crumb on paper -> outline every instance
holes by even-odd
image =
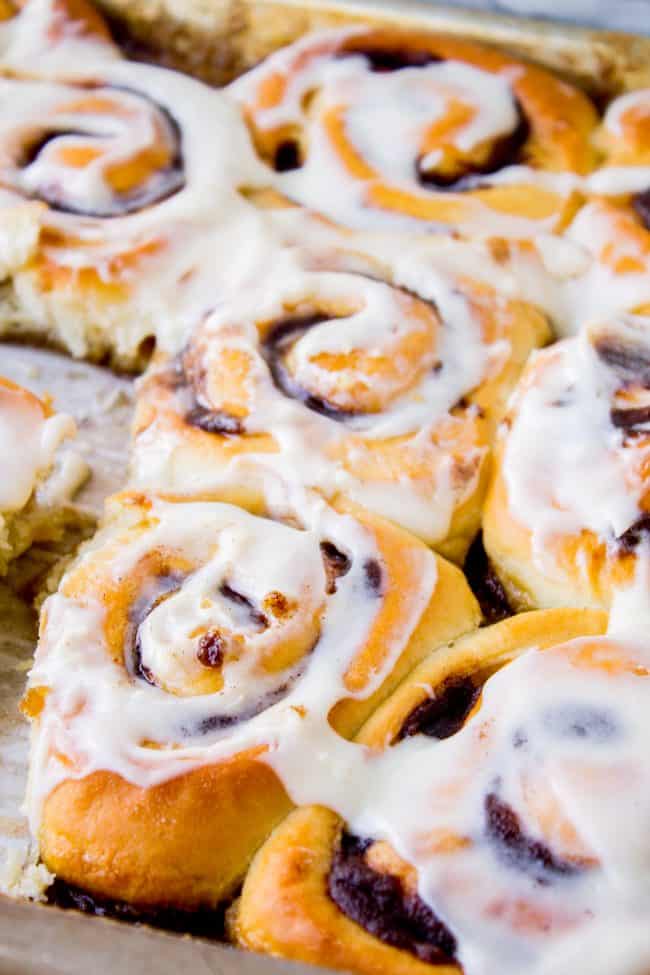
[[[0,863],[0,892],[14,899],[27,899],[35,901],[41,901],[45,899],[45,892],[52,882],[54,877],[44,864],[38,862],[36,851],[26,842],[7,849],[4,863]]]

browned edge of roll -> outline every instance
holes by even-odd
[[[190,73],[214,84],[223,84],[247,70],[275,50],[316,29],[361,23],[382,24],[446,32],[497,45],[519,57],[529,58],[553,70],[597,96],[602,97],[650,84],[650,37],[582,28],[569,25],[431,5],[424,0],[397,0],[385,7],[372,0],[203,0],[186,0],[182,5],[169,0],[97,0],[132,55],[151,59]]]

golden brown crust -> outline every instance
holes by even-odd
[[[127,902],[141,908],[180,907],[184,909],[215,908],[236,890],[256,849],[291,809],[291,802],[274,772],[251,753],[243,753],[217,765],[207,765],[150,788],[137,787],[112,772],[96,772],[84,779],[64,781],[45,801],[40,835],[42,861],[61,879],[104,897]]]
[[[381,942],[348,917],[335,904],[328,893],[328,877],[343,825],[341,819],[329,809],[314,806],[297,809],[277,828],[253,860],[241,897],[231,915],[231,934],[239,945],[281,957],[373,975],[378,972],[418,975],[460,972],[456,966],[433,966],[405,951]],[[604,634],[608,618],[604,612],[560,610],[522,614],[466,636],[431,655],[415,669],[363,728],[355,740],[374,749],[382,750],[396,740],[406,719],[429,696],[428,688],[440,688],[449,677],[477,676],[481,682],[506,663],[533,647],[550,648],[576,637]],[[399,877],[402,884],[411,887],[414,882],[410,869],[385,842],[372,846],[372,868]]]
[[[607,626],[607,615],[604,611],[558,608],[541,611],[524,612],[460,638],[448,647],[443,647],[425,659],[408,677],[385,704],[374,713],[358,734],[356,740],[372,747],[379,747],[395,740],[406,718],[415,708],[429,697],[428,688],[440,687],[449,677],[459,678],[475,676],[479,686],[493,673],[522,653],[534,647],[545,648],[560,644],[577,636],[587,636],[605,633]]]
[[[256,752],[235,753],[231,758],[203,766],[151,788],[141,788],[108,771],[66,780],[45,799],[40,835],[42,861],[62,879],[101,897],[127,902],[141,908],[171,907],[183,910],[217,906],[239,885],[257,848],[292,806],[276,774],[263,762],[263,748]],[[426,548],[409,534],[341,499],[336,509],[357,519],[373,537],[383,573],[382,600],[365,644],[343,678],[350,693],[362,693],[403,631],[409,593],[419,591],[421,559],[415,557]],[[460,570],[437,557],[437,585],[398,660],[381,686],[368,697],[342,699],[329,718],[340,734],[350,738],[379,703],[431,649],[479,625],[480,610]],[[176,552],[156,550],[140,559],[134,571],[114,579],[110,568],[125,539],[124,528],[116,531],[111,544],[87,555],[64,579],[61,590],[65,597],[83,602],[98,590],[109,610],[104,621],[107,650],[122,667],[131,609],[147,579],[171,568],[189,571]],[[144,496],[126,493],[111,502],[115,512],[130,508],[132,516],[131,536],[145,530],[151,502]],[[36,722],[48,689],[31,689],[23,707]],[[72,756],[60,757],[72,767]],[[47,632],[47,612],[41,626]]]
[[[349,432],[328,446],[324,462],[343,466],[363,487],[404,482],[425,497],[435,491],[439,476],[436,449],[438,445],[456,498],[446,535],[432,545],[442,555],[460,564],[480,526],[481,511],[489,475],[489,449],[509,396],[531,351],[547,343],[551,337],[549,322],[539,309],[521,300],[503,300],[489,286],[460,274],[454,284],[464,296],[486,347],[500,341],[508,342],[508,354],[495,366],[489,366],[483,381],[435,424],[429,437],[415,445],[413,435],[376,439]],[[231,350],[208,332],[193,336],[182,364],[162,356],[139,386],[134,425],[136,463],[146,477],[148,446],[163,438],[174,460],[167,465],[171,471],[223,470],[240,457],[246,461],[246,478],[218,485],[211,496],[257,511],[264,509],[265,458],[281,450],[271,425],[267,432],[248,433],[245,428],[246,417],[258,408],[251,400],[249,376],[260,350],[251,346],[237,363],[228,358]],[[187,410],[188,391],[194,399],[201,393],[204,413],[218,420],[222,408],[242,426],[234,432],[201,429]],[[341,238],[341,262],[350,260],[345,236]],[[257,322],[261,342],[273,323]],[[213,402],[217,383],[224,403]],[[192,478],[188,477],[188,496],[196,494]],[[255,414],[256,430],[265,419]],[[177,482],[182,495],[183,476]],[[345,362],[340,369],[345,381]],[[203,385],[212,391],[207,398]],[[286,394],[277,389],[278,399]],[[184,388],[178,396],[178,383]]]
[[[405,648],[388,677],[377,691],[368,698],[343,700],[336,705],[330,715],[330,720],[340,733],[350,736],[356,733],[365,719],[394,689],[400,682],[434,647],[438,647],[479,625],[481,617],[480,609],[460,570],[442,558],[436,557],[437,580],[434,592]],[[346,503],[344,510],[356,511],[360,521],[367,526],[382,527],[382,532],[376,535],[384,565],[388,574],[384,604],[363,657],[348,672],[346,682],[351,691],[358,691],[371,676],[372,672],[390,645],[391,632],[400,626],[403,612],[403,595],[418,584],[417,570],[409,558],[404,556],[415,540],[405,532]]]
[[[249,872],[233,923],[231,933],[240,946],[288,959],[357,972],[361,975],[432,975],[458,975],[458,966],[432,966],[403,951],[381,942],[343,914],[327,894],[327,883],[332,857],[342,826],[341,820],[330,810],[320,807],[307,807],[296,810],[274,833],[256,857]]]

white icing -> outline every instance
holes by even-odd
[[[586,187],[592,193],[607,196],[616,196],[646,191],[650,186],[650,166],[633,166],[606,166],[593,173],[586,181]]]
[[[52,687],[36,739],[31,784],[31,817],[35,828],[42,798],[69,772],[49,754],[55,740],[80,759],[76,774],[87,774],[92,768],[113,768],[128,779],[149,785],[254,744],[268,744],[273,751],[285,734],[293,735],[297,707],[306,707],[306,721],[326,730],[328,712],[338,699],[356,696],[343,683],[346,670],[356,657],[382,604],[382,598],[368,588],[364,565],[379,556],[370,535],[350,517],[337,515],[316,497],[303,499],[302,516],[308,526],[304,532],[260,519],[231,506],[212,503],[171,504],[155,500],[145,532],[131,528],[110,571],[116,583],[147,553],[161,546],[184,556],[196,566],[177,591],[152,611],[142,629],[142,651],[157,678],[159,665],[182,681],[184,665],[198,642],[197,627],[225,624],[245,636],[242,660],[226,670],[224,687],[216,693],[179,696],[129,676],[123,665],[110,660],[102,633],[104,611],[99,597],[85,599],[82,604],[57,593],[47,601],[48,626],[29,681]],[[225,579],[255,601],[258,594],[279,591],[298,600],[296,624],[308,633],[310,612],[318,616],[315,646],[304,646],[299,669],[264,675],[259,666],[264,649],[258,635],[246,633],[251,621],[239,618],[227,599],[204,604],[213,582]],[[404,616],[380,667],[372,674],[360,696],[372,694],[393,667],[436,588],[435,558],[423,548],[413,551],[419,584],[404,600]],[[319,544],[329,540],[351,559],[349,571],[338,579],[335,593],[326,596]],[[228,730],[199,733],[198,726],[216,715],[246,715],[254,705],[285,682],[286,696]],[[116,533],[111,527],[98,535],[81,559],[82,565]],[[170,633],[180,651],[174,662],[167,653]],[[145,741],[176,747],[147,748]],[[74,701],[82,705],[72,717],[71,707]],[[114,720],[116,706],[121,716],[118,727]],[[129,529],[128,513],[121,519]]]
[[[117,194],[108,181],[111,171],[137,157],[157,154],[169,160],[155,169],[146,183],[123,195],[128,208],[140,209],[178,190],[183,182],[181,167],[172,167],[177,151],[175,133],[168,119],[154,104],[126,91],[115,92],[110,88],[96,88],[86,93],[52,83],[44,87],[42,83],[21,82],[19,86],[10,81],[0,85],[0,180],[26,196],[53,201],[55,206],[85,214],[108,216],[119,215],[120,209],[114,198]],[[23,166],[24,143],[38,140],[39,127],[50,140],[33,161]],[[96,154],[88,163],[67,165],[61,158],[64,154]]]
[[[629,113],[636,117],[650,117],[650,88],[641,88],[621,95],[610,102],[603,117],[603,128],[617,138],[625,138],[625,131],[624,118]]]
[[[289,196],[348,226],[369,229],[448,229],[432,220],[382,213],[367,202],[374,182],[385,180],[398,189],[427,201],[435,187],[422,187],[415,178],[416,162],[425,171],[440,165],[444,155],[442,147],[424,150],[428,130],[461,104],[469,117],[441,137],[441,145],[465,154],[514,131],[519,120],[511,88],[514,68],[495,74],[461,62],[447,61],[385,73],[371,71],[364,56],[332,57],[332,52],[358,32],[354,29],[310,36],[279,52],[230,86],[229,93],[246,107],[255,103],[258,86],[274,72],[287,83],[279,104],[255,109],[255,125],[265,132],[277,127],[302,127],[308,155],[299,168],[275,175],[275,185]],[[549,191],[562,200],[577,192],[618,196],[650,187],[650,166],[604,166],[585,177],[573,172],[552,171],[526,164],[509,164],[479,176],[480,186],[517,185]],[[495,213],[475,199],[458,226],[475,236],[497,234],[514,238],[553,231],[556,216],[528,218],[515,214]],[[336,152],[325,124],[329,115],[344,112],[344,136],[368,170],[363,178],[352,176]],[[617,132],[621,115],[631,107],[646,104],[646,90],[622,96],[611,104],[604,124]]]
[[[78,66],[85,64],[88,69],[96,68],[98,63],[119,58],[118,51],[108,38],[95,35],[88,31],[80,21],[73,21],[68,18],[64,0],[29,0],[21,6],[20,14],[0,23],[0,66],[5,72],[32,73],[36,70],[40,74],[59,78],[75,71]]]
[[[592,201],[583,206],[563,236],[540,235],[534,239],[535,247],[543,263],[544,273],[527,263],[520,263],[515,270],[521,290],[528,298],[546,310],[560,336],[573,335],[596,322],[614,320],[625,312],[633,312],[650,303],[650,235],[645,239],[644,232],[629,216],[600,201]]]
[[[40,401],[22,389],[7,385],[0,381],[0,457],[2,465],[2,476],[0,480],[0,515],[18,511],[26,505],[41,480],[45,478],[53,464],[58,448],[65,439],[74,435],[75,427],[72,418],[63,414],[47,415]]]
[[[440,166],[445,151],[454,150],[466,155],[515,131],[519,118],[511,87],[512,70],[496,74],[459,61],[444,61],[388,73],[371,71],[364,56],[331,57],[341,42],[357,32],[353,30],[333,31],[305,39],[272,55],[264,64],[229,86],[232,96],[244,104],[254,101],[257,85],[272,72],[286,73],[287,87],[279,104],[256,111],[255,122],[262,130],[282,126],[303,125],[308,152],[302,167],[276,176],[276,184],[285,194],[347,225],[363,228],[380,228],[388,223],[386,215],[367,205],[367,190],[373,179],[384,180],[425,200],[431,192],[418,183],[414,169],[417,162],[425,175]],[[473,233],[491,233],[526,236],[534,229],[552,228],[554,217],[542,221],[494,213],[475,200],[472,214],[466,220]],[[345,137],[372,173],[371,182],[355,181],[335,152],[325,125],[327,116],[343,110]],[[548,186],[565,193],[576,185],[568,174],[540,174],[528,166],[507,166],[499,173],[480,174],[481,183],[487,185],[500,180],[533,184],[546,177]],[[437,148],[427,148],[427,136],[450,112],[459,113],[458,122],[437,141]],[[390,214],[391,227],[423,228],[423,221]],[[318,107],[305,106],[315,91]],[[292,75],[294,62],[301,67]],[[437,227],[433,219],[428,229]]]
[[[71,58],[65,76],[68,83],[12,78],[0,79],[0,212],[0,267],[14,274],[13,286],[22,316],[32,323],[55,328],[75,355],[86,354],[94,329],[104,329],[120,354],[132,355],[144,337],[155,334],[162,347],[178,348],[188,327],[213,306],[221,288],[235,287],[261,265],[271,241],[264,217],[237,194],[239,185],[261,183],[266,171],[255,161],[246,129],[230,99],[193,79],[171,71],[110,58],[98,62]],[[37,251],[42,257],[73,273],[90,266],[105,283],[116,280],[128,288],[128,308],[88,297],[84,306],[78,296],[43,288],[25,260]],[[154,168],[144,185],[135,187],[128,197],[132,212],[120,215],[120,202],[106,181],[111,169],[144,153],[163,153],[160,172]],[[102,155],[77,168],[61,162],[60,148],[102,150]],[[59,137],[43,146],[34,161],[25,166],[22,155],[42,138],[60,132]],[[101,113],[77,107],[92,97],[102,96],[108,108]],[[39,197],[81,211],[71,213],[37,204]],[[176,141],[176,126],[180,159],[176,168],[168,166]],[[144,255],[130,265],[128,255],[141,250]],[[82,212],[110,214],[106,216],[84,216]],[[17,243],[16,225],[24,229]]]
[[[648,320],[630,317],[610,326],[591,329],[536,354],[511,403],[513,417],[504,437],[503,474],[507,489],[509,508],[514,518],[532,533],[533,550],[541,565],[553,570],[549,544],[558,536],[577,536],[588,530],[611,545],[638,519],[645,490],[645,466],[650,458],[650,446],[645,438],[626,438],[625,431],[612,423],[611,412],[614,408],[643,406],[645,397],[627,403],[616,400],[624,385],[624,377],[598,353],[597,343],[608,338],[641,351],[647,350]]]
[[[500,367],[510,351],[502,342],[484,343],[458,283],[463,274],[488,284],[504,298],[527,297],[548,309],[564,332],[584,331],[533,360],[541,381],[520,387],[503,465],[514,512],[533,529],[539,559],[553,533],[588,529],[612,541],[639,515],[642,486],[639,451],[626,451],[609,415],[619,390],[614,374],[595,353],[593,319],[608,320],[649,300],[647,260],[624,273],[603,261],[603,248],[632,246],[611,236],[611,223],[598,202],[585,205],[562,239],[552,236],[553,221],[496,215],[477,205],[472,234],[533,238],[541,265],[523,252],[499,268],[484,245],[386,235],[387,220],[365,206],[364,188],[344,177],[316,113],[308,128],[309,160],[302,169],[275,177],[255,159],[238,106],[260,77],[256,70],[224,95],[172,72],[122,61],[111,43],[62,27],[53,0],[29,0],[20,16],[0,25],[0,66],[10,76],[0,79],[0,270],[32,321],[71,319],[72,310],[39,292],[28,265],[39,253],[74,271],[92,265],[106,282],[127,250],[150,243],[161,245],[141,269],[130,270],[127,324],[110,308],[97,318],[121,351],[153,332],[164,350],[177,353],[198,321],[209,359],[226,347],[250,355],[248,430],[273,433],[280,452],[254,459],[278,511],[298,507],[302,529],[259,519],[229,505],[154,502],[146,530],[123,517],[103,530],[81,557],[81,566],[125,528],[109,569],[116,582],[153,549],[172,549],[191,564],[138,628],[140,665],[153,684],[111,658],[104,643],[101,592],[79,601],[60,592],[52,597],[30,685],[50,687],[34,742],[29,807],[36,831],[43,799],[71,770],[57,755],[73,760],[75,776],[109,768],[143,788],[258,744],[296,802],[330,805],[360,834],[386,840],[418,870],[420,893],[457,936],[467,975],[529,972],[556,975],[579,969],[589,944],[591,966],[611,975],[640,975],[648,962],[650,770],[647,676],[647,552],[632,587],[616,596],[608,638],[527,653],[487,682],[480,709],[461,732],[439,743],[418,735],[378,755],[340,738],[326,721],[333,704],[350,694],[343,677],[363,647],[382,600],[369,589],[363,566],[378,555],[368,532],[295,484],[344,492],[432,541],[444,538],[458,497],[445,447],[430,448],[429,463],[437,478],[422,491],[408,483],[362,483],[325,455],[350,431],[370,441],[406,436],[417,455],[454,404]],[[346,136],[378,172],[413,191],[412,162],[422,151],[424,169],[441,165],[440,149],[426,147],[426,129],[443,117],[453,99],[470,108],[448,145],[462,154],[513,130],[517,120],[508,78],[452,62],[385,75],[368,72],[363,58],[327,59],[342,34],[332,33],[318,57],[261,124],[296,123],[304,115],[304,95],[325,83],[319,110],[347,104]],[[318,355],[356,352],[393,358],[406,335],[431,327],[431,341],[421,358],[422,373],[405,392],[389,379],[367,384],[390,405],[341,425],[278,393],[260,350],[255,322],[299,309],[308,294],[347,305],[343,319],[328,319],[297,340],[290,365],[303,386],[332,395]],[[7,475],[0,485],[0,512],[22,507],[70,427],[69,420],[39,416],[0,391],[0,452]],[[589,869],[545,882],[496,853],[486,831],[486,796],[495,792],[513,808],[531,839],[590,858]],[[202,491],[255,476],[245,457],[219,469],[185,465],[180,445],[154,423],[136,444],[135,483]],[[175,134],[166,112],[180,128],[183,179],[155,172],[139,190],[142,209],[124,216],[82,216],[38,203],[55,195],[70,208],[104,213],[115,204],[106,168],[160,144],[171,152]],[[617,196],[649,187],[650,167],[611,165],[585,177],[513,165],[481,179],[492,185],[536,185],[564,196],[577,191]],[[419,586],[402,594],[401,625],[362,695],[369,695],[391,671],[436,588],[435,558],[423,548],[413,555]],[[259,213],[237,191],[272,185],[339,221],[372,231],[344,236],[295,212]],[[436,303],[442,323],[411,320],[388,285],[349,274],[349,262],[332,260],[341,249],[357,254],[361,273],[389,267],[391,280]],[[201,636],[214,630],[224,637],[223,685],[210,693],[197,657]],[[108,117],[68,109],[89,80],[122,107]],[[319,545],[330,540],[352,560],[350,569],[327,595]],[[56,155],[63,138],[69,149],[99,144],[107,151],[76,172]],[[635,665],[590,670],[576,662],[588,644]],[[278,674],[264,667],[265,655],[295,642],[296,654]],[[642,96],[624,96],[608,110],[605,125],[620,135],[622,113]],[[271,620],[264,598],[282,593],[296,613]],[[64,133],[25,165],[21,153],[54,129]],[[437,830],[468,838],[445,855],[434,848]],[[68,346],[81,355],[88,313],[83,307]],[[269,60],[280,68],[313,43],[311,38]],[[624,337],[647,330],[648,324],[632,317],[616,323]],[[201,732],[210,719],[240,714],[248,720]],[[343,377],[350,389],[367,376],[361,365]],[[255,612],[230,597],[224,585],[247,596]],[[548,829],[539,802],[557,804]],[[422,223],[404,218],[399,230],[423,229]],[[52,244],[53,232],[79,242]]]
[[[271,434],[280,449],[274,453],[246,451],[219,465],[204,465],[185,459],[185,439],[155,420],[136,440],[132,464],[132,481],[139,486],[165,485],[172,491],[210,491],[251,478],[253,464],[259,476],[271,474],[333,494],[342,490],[377,512],[397,521],[428,541],[444,539],[456,507],[475,489],[485,448],[478,444],[465,453],[470,476],[460,484],[454,471],[453,444],[434,438],[441,423],[447,424],[447,438],[462,433],[464,420],[449,413],[459,400],[501,369],[510,352],[507,340],[485,341],[475,315],[454,278],[412,254],[395,268],[396,279],[434,302],[441,319],[421,304],[426,321],[408,317],[410,297],[379,282],[344,273],[307,272],[287,266],[274,267],[260,285],[221,305],[192,340],[201,355],[202,375],[219,374],[225,352],[245,354],[249,369],[246,387],[248,412],[243,425],[247,434]],[[277,387],[262,351],[255,322],[281,321],[294,310],[311,314],[338,304],[353,314],[317,325],[296,341],[289,359],[294,380],[305,392],[289,394]],[[396,344],[407,335],[420,334],[427,345],[414,361],[405,361],[397,371],[398,384],[362,369],[329,373],[313,362],[320,353],[366,352],[371,360],[379,354],[394,360]],[[411,450],[421,472],[398,480],[356,473],[345,462],[344,449],[352,463],[376,442],[403,436],[405,452]],[[334,385],[353,401],[358,382],[385,403],[383,409],[338,419],[318,413],[301,402],[306,393],[331,402]],[[174,408],[183,415],[193,407],[191,395],[183,389],[176,394]],[[205,408],[219,409],[210,399],[210,380],[198,399]],[[470,407],[470,423],[476,419]]]

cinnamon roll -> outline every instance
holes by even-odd
[[[584,180],[583,190],[588,199],[567,228],[562,241],[542,238],[536,242],[547,269],[560,283],[560,292],[551,312],[561,334],[574,333],[583,322],[613,318],[623,312],[650,313],[650,137],[650,88],[629,93],[611,101],[594,139],[602,158],[602,165]]]
[[[34,724],[29,809],[44,863],[76,894],[81,887],[103,910],[141,912],[148,919],[159,910],[175,909],[191,921],[193,912],[213,911],[237,888],[256,849],[292,806],[275,761],[290,764],[296,747],[303,765],[313,739],[315,768],[319,767],[318,734],[345,748],[367,715],[430,649],[477,625],[479,610],[460,572],[396,527],[349,507],[330,508],[317,498],[306,499],[290,521],[279,521],[216,502],[174,502],[153,496],[126,494],[112,500],[104,528],[85,549],[44,608],[40,641],[23,708]]]
[[[631,206],[601,196],[590,201],[577,213],[558,248],[550,240],[538,241],[537,246],[542,253],[546,269],[555,280],[557,290],[547,310],[561,335],[575,334],[584,322],[613,319],[624,313],[650,314],[650,235]]]
[[[0,576],[6,574],[10,562],[25,551],[35,542],[59,541],[66,527],[75,517],[68,503],[88,475],[88,469],[79,456],[64,448],[62,443],[75,435],[75,424],[70,416],[54,413],[50,404],[7,379],[0,377],[0,459],[2,474],[0,481]]]
[[[233,221],[240,231],[257,217],[236,192],[237,179],[248,180],[257,167],[244,125],[231,103],[222,94],[178,73],[110,57],[78,57],[62,44],[70,63],[44,78],[35,69],[0,78],[0,275],[4,283],[0,297],[0,334],[37,332],[76,355],[96,359],[108,356],[118,365],[130,368],[145,363],[154,340],[172,345],[192,318],[213,304],[224,276],[223,248]],[[228,264],[228,282],[236,288],[238,265],[234,259]],[[41,0],[30,0],[16,19],[28,18]]]
[[[132,474],[136,485],[164,485],[164,490],[183,495],[208,495],[255,506],[266,490],[267,478],[320,490],[327,497],[345,496],[407,529],[450,558],[460,561],[478,528],[492,434],[528,352],[548,339],[547,319],[533,307],[516,299],[505,299],[486,284],[460,272],[441,274],[432,264],[418,269],[414,262],[410,267],[419,295],[404,277],[382,280],[344,271],[304,271],[294,267],[271,273],[258,287],[224,304],[196,330],[183,352],[175,358],[159,357],[141,385],[136,416]]]
[[[530,237],[534,232],[560,230],[577,203],[575,177],[588,173],[597,160],[590,141],[598,117],[585,94],[537,66],[521,63],[503,52],[453,37],[383,28],[358,27],[313,34],[276,53],[230,86],[231,95],[241,103],[260,157],[278,174],[273,182],[282,194],[347,226],[458,231],[475,235]]]
[[[647,917],[646,861],[649,765],[642,739],[647,732],[648,654],[642,634],[608,627],[604,612],[562,609],[524,614],[468,636],[423,662],[373,717],[359,735],[374,784],[373,801],[362,806],[335,786],[322,790],[320,804],[295,810],[270,838],[254,859],[231,925],[240,945],[284,957],[362,973],[398,973],[548,970],[542,962],[581,933],[583,946],[604,923],[615,940],[618,925]],[[358,792],[369,786],[362,774]]]
[[[629,315],[607,325],[583,329],[579,335],[556,344],[533,357],[522,376],[503,427],[496,454],[496,464],[484,511],[483,532],[486,549],[514,607],[565,605],[609,606],[615,589],[630,582],[647,559],[646,537],[650,526],[648,483],[650,456],[650,371],[650,320]]]
[[[650,87],[627,92],[612,100],[608,106],[600,126],[595,134],[595,142],[603,158],[598,171],[591,176],[589,181],[592,191],[621,198],[632,206],[642,223],[649,229],[650,213],[648,194],[650,187],[650,146],[648,135],[650,128]]]

